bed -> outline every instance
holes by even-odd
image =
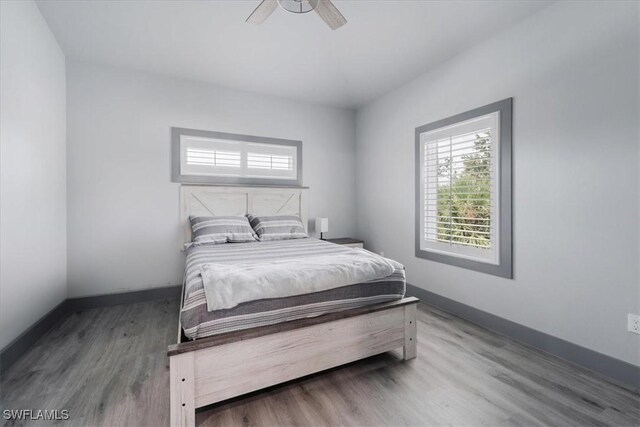
[[[405,290],[405,278],[403,266],[396,262],[393,274],[382,279],[316,292],[281,298],[265,299],[243,303],[233,308],[213,311],[208,311],[200,268],[210,262],[225,264],[285,260],[293,262],[297,259],[326,254],[337,255],[355,250],[313,238],[287,240],[246,243],[235,243],[197,246],[189,249],[186,257],[184,301],[181,312],[181,322],[185,336],[189,339],[197,339],[222,333],[230,332],[310,317],[392,301],[403,297]]]
[[[231,308],[208,311],[200,268],[209,261],[221,264],[280,261],[295,262],[303,257],[342,254],[356,250],[312,238],[276,241],[193,246],[186,250],[186,266],[177,343],[168,348],[170,363],[171,426],[195,426],[195,409],[270,386],[403,346],[404,360],[416,357],[416,298],[404,298],[405,279],[403,266],[392,261],[393,272],[384,278],[301,295],[248,301]],[[302,188],[181,186],[180,193],[181,246],[191,241],[189,215],[241,215],[251,212],[261,215],[296,214],[307,224],[305,198],[307,189]]]

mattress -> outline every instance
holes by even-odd
[[[231,264],[238,263],[263,262],[271,260],[290,260],[295,263],[296,258],[323,255],[345,253],[354,249],[312,238],[246,243],[232,243],[195,246],[188,249],[186,259],[184,296],[181,311],[181,322],[186,338],[196,339],[218,334],[278,323],[387,302],[403,298],[405,291],[405,277],[404,266],[391,260],[395,268],[393,273],[385,278],[358,284],[354,284],[323,291],[281,298],[264,299],[242,303],[230,309],[207,311],[207,304],[200,270],[203,265],[209,263]]]

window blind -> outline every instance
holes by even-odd
[[[493,125],[495,119],[490,116],[422,134],[421,164],[422,170],[422,240],[424,249],[443,252],[490,261],[496,258],[497,235],[496,231],[497,211],[496,207],[497,193],[496,131]]]
[[[180,172],[184,175],[197,175],[272,178],[287,180],[297,180],[297,146],[291,146],[252,142],[188,136],[182,136],[180,141],[181,155]]]
[[[285,170],[289,171],[293,169],[293,156],[252,153],[248,153],[248,168],[275,170]]]
[[[246,147],[247,153],[247,172],[248,176],[257,177],[271,177],[287,179],[295,179],[296,175],[295,171],[296,167],[295,163],[297,154],[296,147],[292,146],[275,145],[254,143],[247,143]]]
[[[215,150],[216,149],[200,149],[189,147],[187,147],[187,156],[186,161],[187,165],[228,167],[240,168],[241,154],[240,152]]]

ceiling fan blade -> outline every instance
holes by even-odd
[[[336,30],[348,22],[344,17],[330,0],[317,0],[317,4],[314,10],[321,18],[331,29]]]
[[[263,0],[258,6],[251,14],[246,20],[247,23],[258,25],[263,23],[274,11],[277,7],[277,0]]]

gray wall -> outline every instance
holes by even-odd
[[[66,297],[66,180],[65,58],[35,4],[31,2],[2,2],[0,6],[0,122],[0,183],[0,325],[0,348],[3,347]]]
[[[70,297],[136,290],[181,283],[184,265],[177,243],[179,239],[178,208],[178,184],[171,182],[170,143],[170,127],[179,127],[290,139],[303,141],[304,185],[310,186],[309,217],[321,216],[330,218],[330,236],[347,236],[355,233],[355,133],[355,115],[353,111],[301,103],[198,83],[147,74],[67,62],[68,104],[68,269]]]
[[[626,313],[640,313],[639,242],[639,129],[638,4],[634,2],[560,2],[360,109],[357,115],[357,201],[358,235],[368,246],[406,264],[408,281],[422,288],[639,366],[640,336],[626,332]],[[509,97],[514,97],[513,141],[514,281],[416,258],[414,252],[414,127]]]

